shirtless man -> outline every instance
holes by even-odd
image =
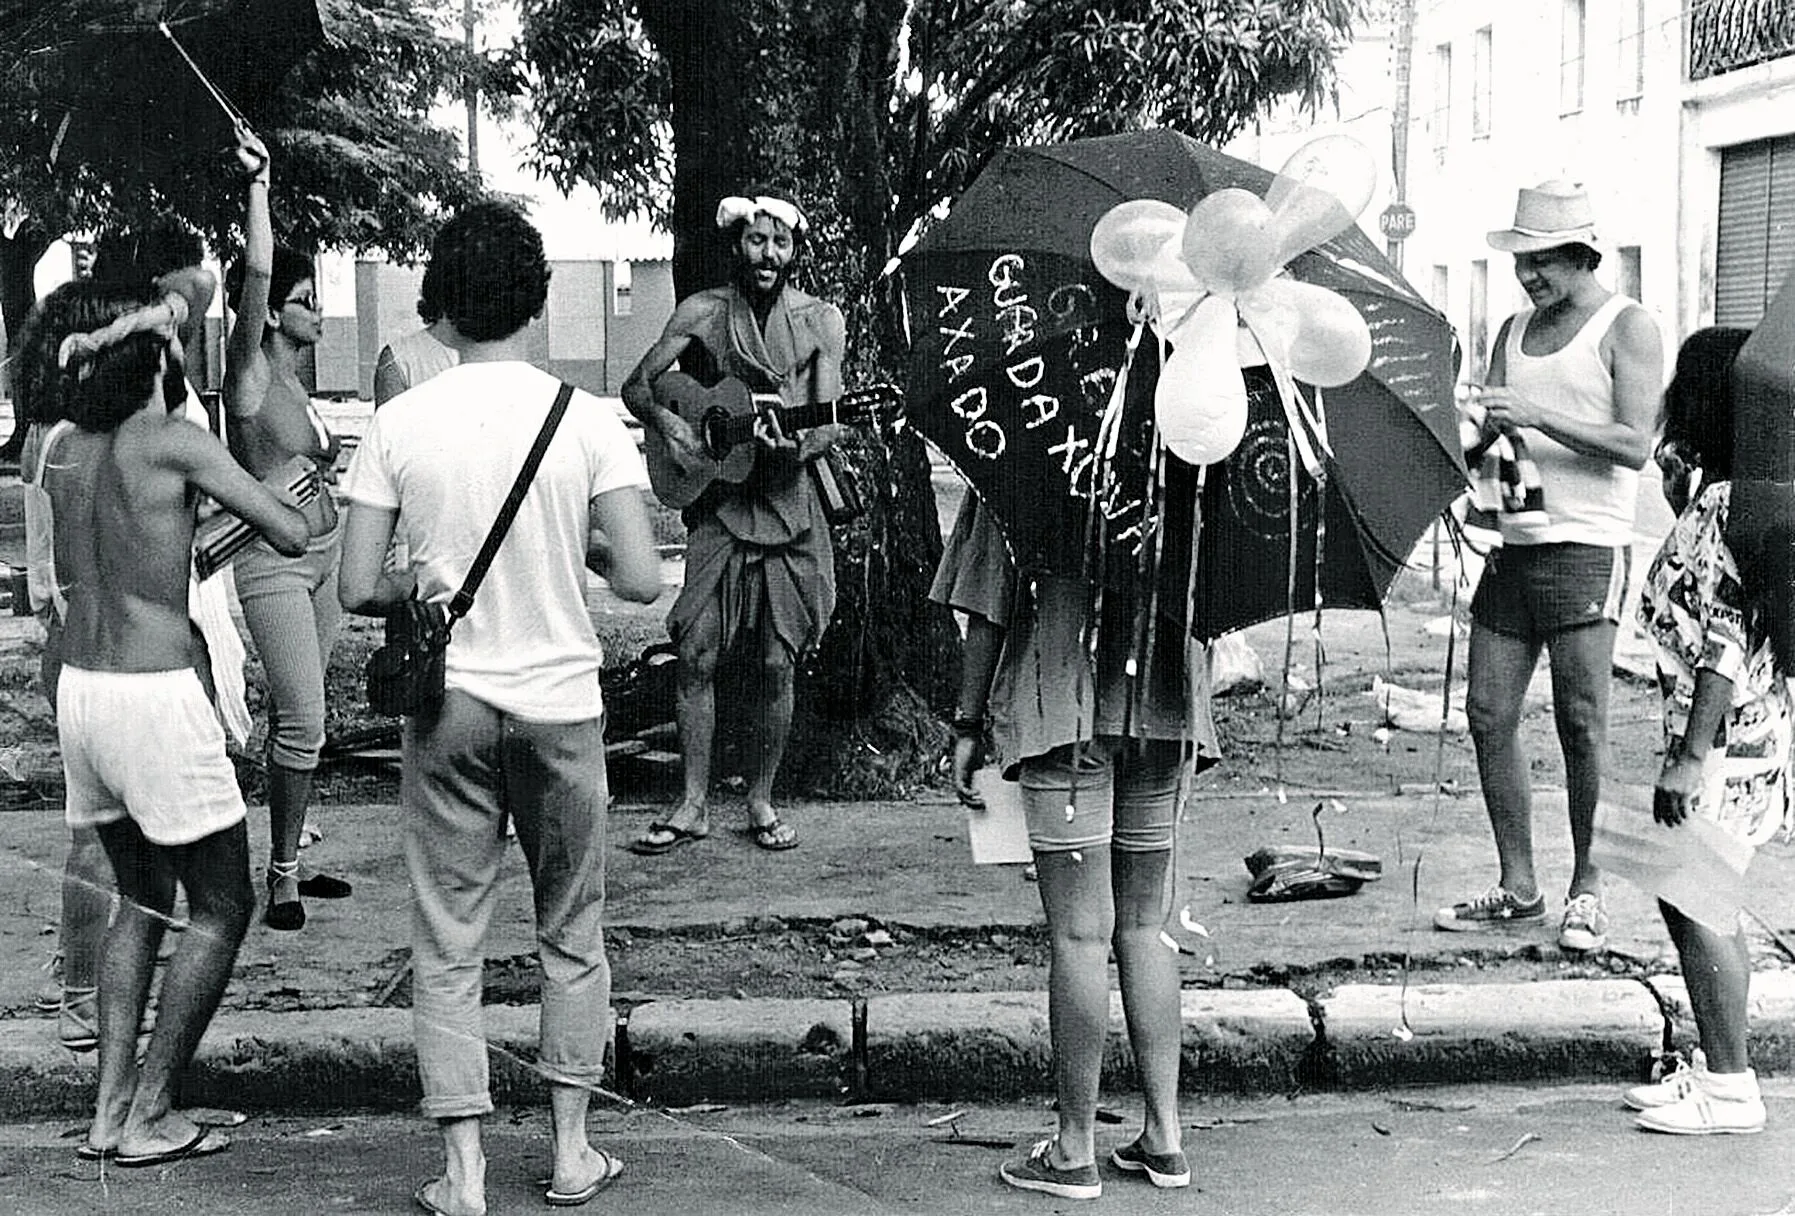
[[[95,1119],[79,1153],[125,1166],[147,1166],[222,1151],[230,1142],[224,1132],[201,1127],[173,1108],[174,1089],[217,1008],[253,910],[244,810],[219,721],[194,668],[187,599],[196,503],[204,493],[247,520],[283,552],[303,552],[308,536],[306,517],[244,471],[216,438],[173,413],[185,391],[178,329],[187,309],[179,297],[92,282],[79,287],[91,303],[82,328],[59,344],[66,416],[76,425],[52,439],[43,480],[53,508],[56,571],[68,601],[57,712],[70,828],[96,828],[117,875],[122,901],[107,937],[99,974],[99,1077]],[[191,919],[163,979],[159,1020],[139,1064],[136,1042],[156,956],[174,903],[177,882],[185,892]]]

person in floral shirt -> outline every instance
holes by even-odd
[[[1656,646],[1666,748],[1653,799],[1654,819],[1671,827],[1698,815],[1754,848],[1786,828],[1789,815],[1788,766],[1791,738],[1791,698],[1761,615],[1747,598],[1734,556],[1725,543],[1730,500],[1733,445],[1732,364],[1750,331],[1710,327],[1685,341],[1664,400],[1663,435],[1657,454],[1667,497],[1680,516],[1646,575],[1638,620]],[[1624,1095],[1642,1129],[1675,1134],[1753,1133],[1763,1129],[1766,1113],[1747,1054],[1747,1005],[1750,969],[1743,931],[1720,934],[1661,899],[1660,907],[1678,952],[1701,1044],[1691,1067]]]

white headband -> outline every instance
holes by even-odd
[[[776,197],[758,196],[752,199],[739,196],[729,196],[720,201],[715,224],[721,229],[742,221],[751,222],[758,216],[764,214],[784,224],[795,233],[807,230],[807,219],[795,204]]]
[[[172,339],[186,320],[189,312],[185,298],[172,293],[165,296],[158,304],[142,307],[118,317],[99,330],[68,335],[58,347],[58,366],[66,371],[77,358],[88,360],[101,351],[137,333],[156,333],[166,340]],[[78,375],[84,379],[92,368],[84,366]]]

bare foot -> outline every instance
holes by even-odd
[[[447,1178],[440,1177],[428,1181],[418,1187],[414,1194],[414,1202],[419,1209],[435,1216],[485,1216],[487,1210],[483,1195],[457,1194]]]
[[[548,1200],[551,1206],[573,1206],[589,1199],[623,1171],[623,1161],[586,1143],[578,1156],[567,1161],[558,1161],[549,1183]]]

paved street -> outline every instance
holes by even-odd
[[[1197,1182],[1187,1191],[1162,1191],[1105,1167],[1103,1199],[1088,1203],[1013,1192],[996,1180],[996,1165],[1013,1151],[966,1141],[1025,1144],[1051,1126],[1042,1105],[967,1108],[960,1144],[929,1122],[951,1108],[790,1104],[673,1115],[647,1111],[593,1116],[594,1141],[624,1156],[627,1172],[587,1210],[647,1216],[824,1216],[900,1212],[918,1216],[1065,1212],[1220,1213],[1229,1216],[1562,1216],[1787,1216],[1795,1210],[1795,1083],[1769,1084],[1770,1128],[1760,1137],[1679,1140],[1638,1133],[1608,1087],[1414,1089],[1367,1095],[1186,1102],[1187,1143]],[[226,1155],[158,1170],[105,1172],[73,1158],[74,1123],[0,1127],[0,1213],[36,1216],[222,1216],[261,1211],[358,1214],[410,1212],[412,1191],[440,1161],[434,1133],[421,1121],[399,1115],[252,1120]],[[547,1115],[535,1109],[501,1112],[488,1123],[489,1207],[494,1215],[545,1210],[537,1181],[548,1173]],[[1098,1146],[1105,1152],[1132,1137],[1133,1125],[1102,1126]]]

